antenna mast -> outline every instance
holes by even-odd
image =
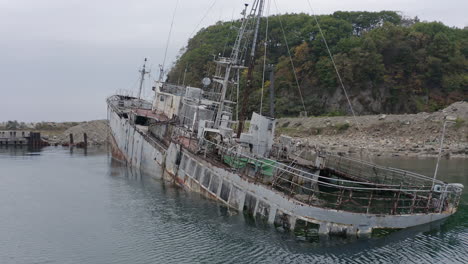
[[[264,4],[265,0],[255,0],[254,6],[252,10],[251,15],[255,17],[255,27],[252,46],[249,61],[249,65],[247,77],[247,85],[243,92],[242,105],[238,127],[237,134],[239,138],[243,130],[244,124],[246,117],[247,106],[249,97],[249,93],[253,87],[252,81],[253,77],[253,72],[255,64],[255,55],[258,37],[258,34],[260,26],[261,19],[263,12]]]
[[[146,59],[145,57],[144,62],[142,69],[140,71],[141,74],[140,83],[138,95],[138,99],[141,99],[141,95],[144,81],[145,77],[146,74],[150,73],[150,71],[146,71],[146,67],[147,57]]]
[[[252,76],[254,63],[254,58],[258,36],[259,27],[264,5],[264,0],[255,0],[249,15],[247,14],[248,4],[245,4],[245,7],[242,13],[243,17],[241,26],[238,33],[230,58],[220,58],[216,61],[217,65],[216,74],[215,72],[214,80],[220,87],[221,92],[219,99],[219,104],[215,121],[215,127],[220,127],[222,116],[223,115],[226,101],[225,100],[226,92],[230,83],[231,83],[229,79],[231,74],[231,69],[244,69],[242,57],[240,53],[243,52],[243,42],[245,45],[245,34],[249,32],[248,27],[255,27],[253,30],[253,44],[251,50],[249,73],[250,80]],[[244,112],[246,98],[249,95],[244,92],[244,102],[242,108]],[[251,90],[251,85],[245,90]],[[250,23],[252,18],[253,23]]]
[[[225,104],[225,98],[228,87],[230,82],[229,79],[232,69],[235,68],[239,69],[242,68],[241,63],[239,56],[240,54],[242,41],[248,24],[247,14],[248,4],[245,4],[245,7],[242,13],[243,17],[241,26],[234,45],[232,53],[230,58],[220,58],[216,61],[217,65],[214,80],[217,84],[221,86],[221,92],[219,100],[219,104],[216,116],[215,123],[215,127],[219,127],[223,113]]]
[[[169,46],[173,30],[174,23],[179,4],[179,0],[177,0],[176,3],[176,5],[172,16],[172,20],[166,43],[165,51],[162,65],[160,65],[160,69],[159,82],[162,82],[164,79],[164,73],[166,61],[168,53]]]

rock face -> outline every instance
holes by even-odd
[[[423,113],[403,115],[377,115],[359,116],[355,119],[348,116],[338,117],[294,118],[282,118],[278,120],[277,136],[283,134],[300,139],[307,145],[333,152],[341,152],[348,153],[365,152],[372,155],[424,155],[433,156],[438,154],[439,142],[444,121],[449,120],[446,133],[444,155],[468,157],[468,102],[457,102],[440,111],[432,113]]]
[[[60,144],[69,143],[69,135],[73,134],[75,144],[84,141],[84,133],[86,133],[88,138],[88,145],[101,145],[106,143],[109,131],[107,120],[94,120],[96,121],[83,122],[76,126],[70,128],[66,130],[63,134],[53,141]]]

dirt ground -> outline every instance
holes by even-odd
[[[107,120],[93,120],[95,121],[82,122],[75,126],[69,128],[59,134],[48,136],[48,141],[52,144],[58,143],[59,144],[69,143],[69,135],[73,134],[74,139],[74,143],[84,142],[84,133],[86,133],[88,138],[88,144],[93,145],[101,145],[106,144],[109,130]],[[43,131],[43,135],[47,135],[47,131]]]
[[[332,152],[355,153],[364,151],[371,155],[416,156],[436,156],[438,152],[444,121],[451,120],[447,123],[443,154],[447,156],[468,157],[468,102],[457,102],[442,110],[432,113],[424,113],[401,115],[381,115],[359,116],[355,120],[352,116],[338,117],[283,118],[277,121],[277,135],[287,135],[293,137],[297,143],[308,147],[321,149]]]

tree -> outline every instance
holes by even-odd
[[[7,121],[6,128],[8,130],[15,130],[19,129],[19,125],[18,121],[14,120],[15,121]]]

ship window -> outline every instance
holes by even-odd
[[[192,176],[194,173],[196,163],[195,160],[191,160],[190,166],[189,166],[188,170]]]
[[[196,165],[195,175],[195,179],[198,180],[200,179],[201,170],[201,166],[199,164],[197,167]]]
[[[186,160],[187,162],[187,157],[184,155],[183,154],[181,161],[180,169],[185,170]]]
[[[184,156],[186,157],[186,161],[182,168],[185,172],[186,171],[189,169],[189,164],[191,161],[191,160],[188,156]]]
[[[213,193],[217,194],[217,193],[219,186],[219,177],[217,175],[213,174],[212,177],[211,182],[209,188],[209,190]]]
[[[160,101],[163,102],[164,102],[164,96],[160,96]]]
[[[202,185],[206,187],[207,188],[208,188],[211,180],[211,175],[210,171],[206,170],[205,169],[205,174],[202,181]]]

